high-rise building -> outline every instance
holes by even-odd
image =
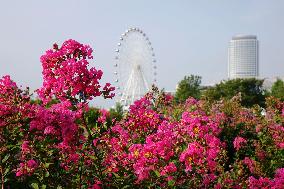
[[[258,41],[256,36],[252,35],[238,35],[233,37],[229,44],[228,55],[228,75],[229,79],[242,78],[254,78],[259,76],[259,62],[258,45]]]

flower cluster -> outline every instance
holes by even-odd
[[[20,168],[17,170],[16,175],[18,177],[23,175],[27,175],[31,176],[34,172],[37,167],[38,167],[38,163],[35,160],[31,159],[24,163],[20,163]]]
[[[271,189],[279,189],[283,188],[284,184],[284,168],[281,168],[276,170],[275,178],[274,179],[270,179],[266,177],[261,177],[258,179],[257,179],[254,177],[253,176],[249,177],[249,188],[252,189],[264,188]]]
[[[90,100],[94,97],[100,96],[102,95],[106,98],[112,98],[115,94],[111,92],[114,91],[114,87],[111,87],[109,83],[104,86],[102,90],[99,81],[101,79],[103,72],[94,68],[88,69],[89,64],[88,60],[93,58],[92,54],[93,50],[90,46],[81,44],[79,42],[70,39],[64,42],[60,49],[56,43],[53,49],[48,50],[45,55],[41,56],[41,61],[43,69],[43,74],[44,80],[43,87],[37,91],[42,100],[47,101],[54,97],[58,98],[62,101],[69,100],[74,103],[79,102],[85,102],[86,100]]]
[[[27,114],[28,114],[29,109],[30,105],[28,104],[29,100],[30,96],[29,98],[28,90],[24,91],[20,90],[14,81],[11,80],[10,76],[6,75],[8,76],[3,76],[0,80],[0,127],[8,126],[14,124],[14,123],[18,124],[18,122],[14,122],[15,117],[19,118]]]
[[[234,143],[234,147],[237,151],[238,150],[244,145],[247,143],[246,139],[245,139],[242,137],[236,137],[234,140],[233,145]]]
[[[224,150],[224,145],[218,137],[221,130],[218,126],[219,124],[218,119],[209,118],[200,108],[190,112],[187,111],[183,113],[182,118],[179,122],[173,122],[151,109],[152,101],[147,96],[137,101],[131,107],[126,119],[122,122],[112,128],[109,138],[104,139],[109,149],[104,165],[108,167],[108,173],[115,172],[117,173],[133,171],[137,178],[135,183],[140,184],[151,182],[154,178],[156,184],[162,187],[168,187],[164,183],[174,184],[180,186],[195,180],[197,175],[204,176],[203,182],[198,184],[197,180],[190,186],[207,187],[218,177],[218,172],[222,171],[221,161]],[[147,119],[150,114],[152,119]],[[197,106],[197,101],[193,102]]]
[[[73,142],[72,141],[76,140],[76,138],[78,134],[78,125],[76,125],[75,121],[77,112],[74,112],[68,109],[69,105],[65,103],[60,103],[62,104],[56,104],[52,105],[49,109],[39,106],[35,106],[34,108],[35,114],[33,117],[32,121],[30,122],[30,126],[29,130],[36,133],[37,135],[44,136],[48,136],[55,139],[55,137],[57,141],[61,142],[60,145],[68,145]]]

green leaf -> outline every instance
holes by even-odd
[[[160,177],[160,173],[156,170],[154,170],[154,174],[155,173],[157,177]]]
[[[36,183],[32,183],[31,186],[33,189],[39,189],[38,184]]]
[[[5,168],[4,177],[5,177],[9,171],[10,169],[8,167],[6,170]]]
[[[8,159],[10,156],[10,154],[8,154],[2,159],[2,163],[5,163]]]
[[[130,188],[130,185],[126,185],[121,189],[125,189]]]
[[[49,175],[50,175],[48,171],[45,173],[45,177],[49,177]]]
[[[13,150],[14,149],[18,147],[19,146],[21,146],[21,143],[18,143],[18,145],[13,145],[15,144],[11,145],[7,145],[7,149]]]
[[[90,158],[94,160],[97,160],[97,157],[95,156],[87,156]]]
[[[103,128],[107,130],[107,125],[105,124],[103,124]]]
[[[79,128],[84,129],[82,130],[86,130],[86,128],[84,126],[80,125],[79,124]]]
[[[46,185],[43,184],[41,187],[41,189],[46,189]]]
[[[116,178],[120,178],[121,177],[117,174],[113,172],[113,174]]]
[[[169,186],[174,186],[175,182],[174,180],[169,180],[168,183]]]
[[[44,164],[46,168],[50,168],[48,167],[54,163],[46,163]]]

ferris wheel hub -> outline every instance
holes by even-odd
[[[141,70],[141,68],[140,64],[136,64],[135,67],[135,69],[140,70]]]

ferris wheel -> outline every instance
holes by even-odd
[[[121,35],[120,40],[117,46],[115,58],[115,71],[114,73],[116,77],[115,81],[117,84],[116,88],[118,92],[118,97],[117,101],[121,103],[126,108],[130,105],[136,100],[144,96],[150,89],[152,84],[156,84],[156,74],[157,76],[156,68],[157,70],[155,55],[151,43],[145,33],[141,29],[137,28],[130,28]]]

